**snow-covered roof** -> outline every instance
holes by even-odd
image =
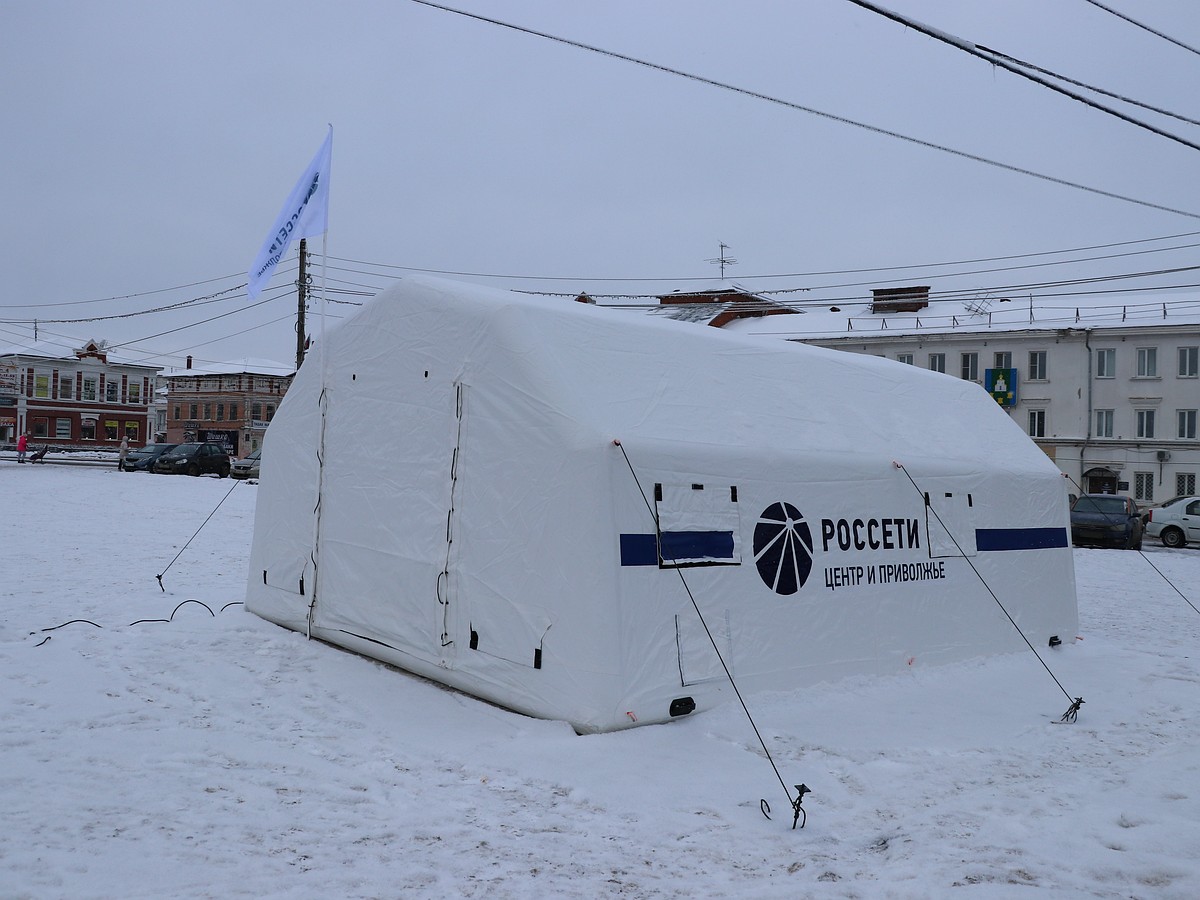
[[[20,341],[4,346],[0,346],[0,357],[11,356],[23,356],[59,360],[75,360],[79,350],[100,342],[93,339],[75,339],[70,337],[58,336],[52,339],[28,340]],[[124,355],[120,351],[101,346],[98,351],[106,355],[108,365],[125,366],[134,366],[151,369],[158,369],[156,365]]]
[[[873,313],[871,298],[830,301],[797,300],[788,304],[807,313],[803,316],[780,316],[736,320],[725,326],[728,331],[803,339],[875,335],[892,336],[937,333],[1013,332],[1027,330],[1123,328],[1200,325],[1200,296],[1194,291],[1167,293],[1118,292],[1090,295],[965,296],[959,292],[951,298],[939,298],[936,291],[930,293],[928,306],[917,311]]]
[[[168,378],[175,377],[204,376],[234,374],[249,374],[279,376],[289,376],[295,373],[294,366],[268,360],[248,358],[224,362],[214,362],[188,368],[169,368],[161,370],[161,375]]]
[[[695,323],[723,325],[733,318],[756,317],[786,313],[795,313],[800,311],[778,302],[763,294],[756,293],[740,285],[723,282],[718,282],[659,295],[658,304],[649,310],[651,315],[682,321]]]

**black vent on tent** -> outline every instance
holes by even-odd
[[[534,660],[533,667],[536,669],[542,669],[542,652],[541,648],[535,648],[534,653]]]
[[[730,486],[730,498],[732,502],[736,503],[738,500],[737,493],[737,489],[736,485]]]
[[[654,491],[655,499],[656,502],[661,502],[663,498],[662,485],[661,483],[656,483]]]
[[[470,634],[470,638],[469,645],[470,649],[474,650],[478,650],[478,632],[471,628]]]
[[[692,713],[697,708],[694,699],[690,697],[675,698],[671,703],[669,709],[669,713],[671,717],[678,717]]]
[[[301,596],[305,596],[304,584],[304,580],[302,575],[299,580],[299,592]]]

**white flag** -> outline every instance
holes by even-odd
[[[326,232],[328,221],[328,207],[332,144],[332,126],[325,141],[289,196],[272,229],[249,271],[248,296],[252,299],[258,295],[273,273],[277,264],[286,254],[293,239],[315,236]]]

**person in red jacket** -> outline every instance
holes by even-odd
[[[18,437],[17,445],[18,463],[25,463],[28,443],[28,433],[23,433]]]

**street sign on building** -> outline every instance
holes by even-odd
[[[1016,405],[1017,397],[1017,368],[994,368],[985,370],[985,388],[1001,407],[1011,407]]]

